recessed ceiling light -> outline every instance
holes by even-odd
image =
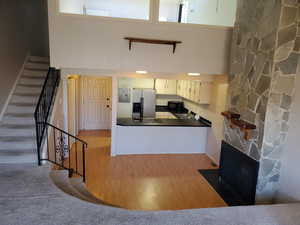
[[[136,71],[137,74],[147,74],[147,71]]]
[[[200,73],[188,73],[189,76],[200,76]]]

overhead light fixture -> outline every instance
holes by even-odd
[[[136,71],[137,74],[147,74],[147,71]]]
[[[200,76],[200,73],[188,73],[189,76]]]

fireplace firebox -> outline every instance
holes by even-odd
[[[232,206],[243,205],[251,205],[255,204],[256,187],[257,183],[259,167],[259,162],[253,159],[237,149],[224,141],[222,143],[220,163],[220,168],[215,170],[198,170],[207,180],[212,186],[220,195],[228,205]]]

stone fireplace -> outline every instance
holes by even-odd
[[[249,140],[245,140],[244,135],[238,128],[232,128],[227,120],[225,120],[224,136],[226,141],[240,151],[259,162],[260,167],[258,181],[256,188],[256,203],[271,203],[278,187],[281,165],[281,155],[289,127],[289,116],[291,105],[293,101],[295,79],[300,49],[300,44],[299,5],[298,0],[238,0],[237,17],[233,33],[230,66],[230,74],[229,95],[227,105],[227,109],[241,115],[241,119],[254,124],[258,127],[252,133],[252,138]]]

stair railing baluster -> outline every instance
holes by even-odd
[[[82,156],[83,160],[83,172],[82,174],[78,171],[77,142],[81,142],[83,144],[84,154],[87,147],[87,143],[72,135],[48,123],[50,114],[53,106],[57,90],[59,86],[61,76],[60,71],[50,67],[46,76],[40,96],[34,113],[34,117],[36,126],[36,139],[37,149],[38,163],[40,166],[42,161],[47,161],[52,163],[60,167],[69,171],[69,177],[74,172],[83,177],[84,182],[85,180],[85,155]],[[75,140],[75,144],[76,172],[72,167],[72,148],[70,138],[72,138]],[[49,140],[51,133],[48,129],[53,129],[53,145],[54,159],[50,159],[51,151],[51,146]],[[43,145],[47,144],[47,156],[44,158],[41,157],[43,146]],[[69,165],[66,167],[65,165],[65,154],[68,154]],[[64,134],[67,136],[68,141],[66,144],[65,142]],[[56,132],[58,132],[58,138],[61,140],[56,140],[57,137]],[[57,161],[57,152],[59,155],[59,161]]]

